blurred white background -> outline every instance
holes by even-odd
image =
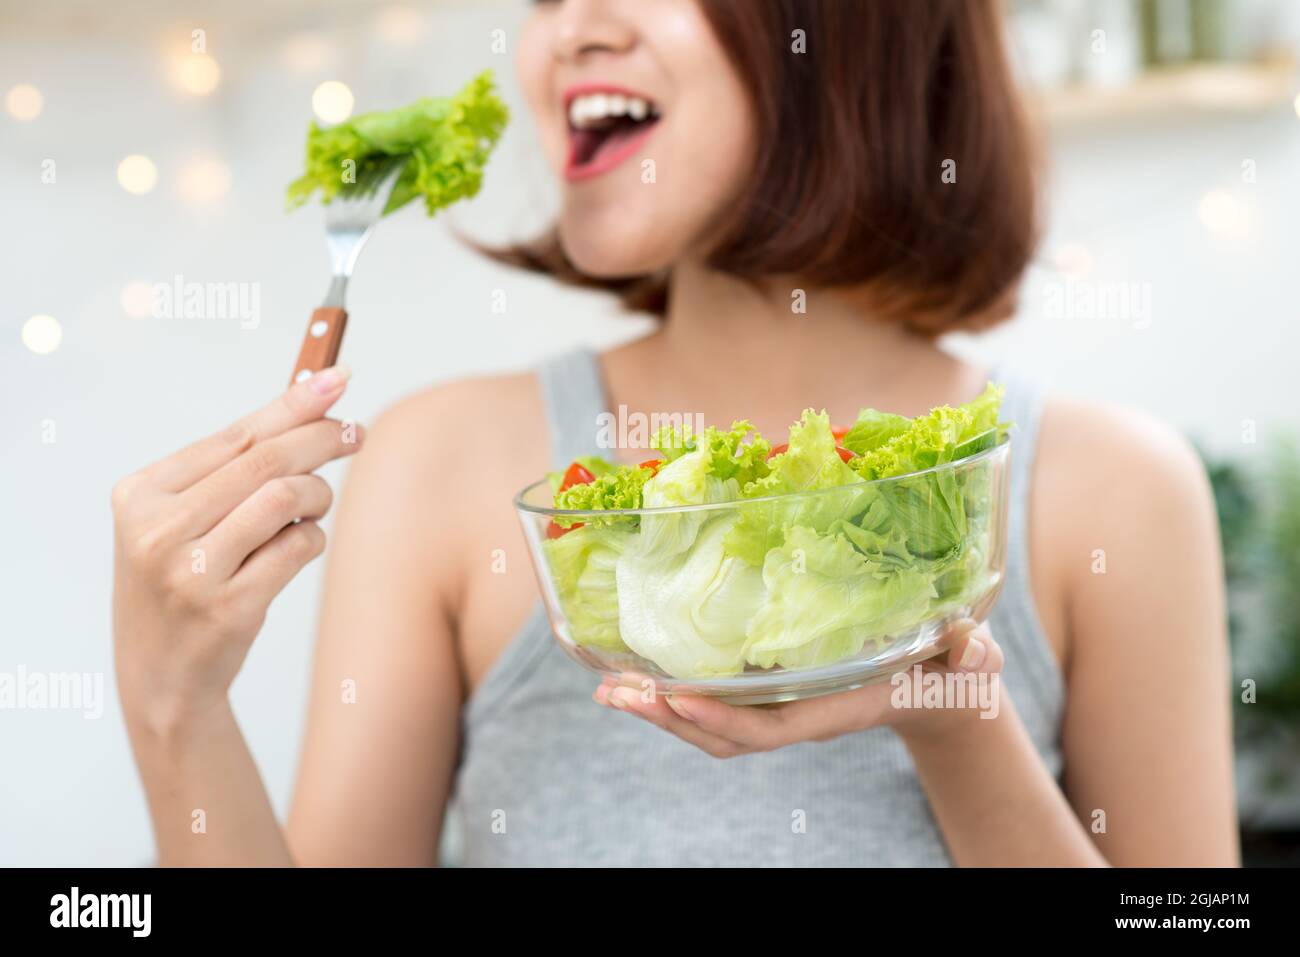
[[[113,691],[109,623],[111,560],[109,489],[116,479],[269,399],[287,380],[309,312],[325,291],[328,276],[319,208],[284,212],[284,185],[298,173],[314,89],[332,79],[354,92],[356,112],[399,105],[420,95],[451,93],[480,68],[493,68],[515,113],[480,196],[433,225],[412,207],[382,225],[365,251],[348,294],[352,323],[344,354],[356,377],[340,413],[366,422],[405,393],[457,376],[522,367],[580,341],[601,347],[647,328],[598,297],[570,292],[482,261],[448,234],[448,224],[490,241],[528,236],[545,222],[554,196],[514,79],[512,56],[524,3],[453,0],[406,5],[351,0],[212,3],[69,0],[32,4],[0,2],[0,207],[0,383],[8,416],[0,474],[0,671],[102,672],[107,699],[99,721],[64,710],[0,710],[0,864],[140,864],[152,856],[147,814]],[[1014,325],[952,345],[973,355],[1009,355],[1062,389],[1148,408],[1215,450],[1249,457],[1251,425],[1261,439],[1295,420],[1295,357],[1300,354],[1295,285],[1300,199],[1300,90],[1291,67],[1300,4],[1241,0],[1215,32],[1227,57],[1251,62],[1163,74],[1157,83],[1140,74],[1138,31],[1143,3],[1013,3],[1016,63],[1037,92],[1050,152],[1049,228]],[[316,564],[279,598],[234,690],[237,711],[278,810],[287,807],[301,733],[321,567]],[[256,284],[261,321],[150,318],[149,286],[183,282]],[[119,181],[119,163],[130,154],[148,157],[157,173],[151,189],[136,196]],[[1137,296],[1089,317],[1088,296]],[[494,290],[506,292],[506,314],[492,313]],[[194,31],[201,29],[206,53],[193,53]]]

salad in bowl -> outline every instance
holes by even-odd
[[[716,695],[744,704],[791,700],[857,687],[941,652],[941,637],[952,619],[986,617],[998,594],[1004,573],[1010,424],[998,420],[1002,388],[990,383],[982,395],[963,407],[941,406],[916,419],[865,408],[850,427],[833,427],[827,414],[806,410],[781,444],[773,445],[744,420],[696,434],[687,425],[661,428],[652,439],[653,457],[637,465],[619,465],[599,457],[583,457],[520,492],[516,500],[552,629],[566,653],[600,674],[639,684],[652,681],[657,691]]]

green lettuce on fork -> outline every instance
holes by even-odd
[[[858,654],[868,639],[888,635],[969,601],[986,590],[992,490],[985,470],[934,469],[995,447],[1011,425],[998,420],[1003,389],[991,383],[977,400],[955,408],[943,405],[915,419],[864,408],[851,428],[838,433],[825,413],[806,410],[775,449],[745,420],[695,435],[688,429],[663,430],[652,442],[660,456],[637,466],[618,466],[597,457],[586,457],[551,477],[555,508],[610,512],[609,516],[556,517],[542,547],[574,642],[641,655],[677,678],[727,675],[753,668],[822,666]],[[736,508],[627,516],[622,511],[735,501]]]
[[[318,189],[324,204],[333,200],[348,183],[357,181],[369,167],[395,156],[409,157],[384,209],[386,215],[421,197],[429,216],[460,199],[475,196],[481,185],[484,167],[509,118],[507,108],[496,94],[490,71],[482,72],[451,98],[423,98],[398,109],[362,114],[337,125],[324,128],[313,122],[307,136],[305,173],[288,187],[288,207],[302,206]]]

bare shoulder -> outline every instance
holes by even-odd
[[[1172,514],[1212,510],[1212,497],[1204,468],[1193,446],[1178,430],[1145,412],[1118,405],[1055,395],[1046,402],[1040,427],[1035,485],[1069,494],[1077,511],[1091,520],[1121,520],[1126,524],[1149,525]]]
[[[549,437],[539,400],[536,376],[529,372],[461,379],[429,387],[403,398],[384,411],[368,429],[364,448],[351,465],[347,497],[361,499],[368,510],[400,509],[412,533],[437,532],[436,539],[444,544],[457,527],[472,527],[487,509],[509,513],[510,496],[529,479],[538,477],[548,466]]]
[[[1161,645],[1151,627],[1154,621],[1202,621],[1202,631],[1220,617],[1222,582],[1216,510],[1207,474],[1193,446],[1178,430],[1146,413],[1117,405],[1053,396],[1043,410],[1032,496],[1031,547],[1048,572],[1053,599],[1062,611],[1060,620],[1073,658],[1081,641],[1098,644],[1130,642],[1145,634],[1147,646]],[[1211,629],[1204,640],[1215,640]],[[1130,643],[1124,655],[1136,651]]]
[[[500,452],[527,453],[531,445],[543,450],[545,442],[536,376],[532,371],[454,380],[432,386],[399,400],[383,412],[370,431],[369,443],[386,445],[412,463],[424,461],[447,469],[447,443],[454,441],[458,452],[454,458],[463,460],[470,451],[496,457]]]

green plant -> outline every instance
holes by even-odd
[[[1278,442],[1263,467],[1205,458],[1219,513],[1228,594],[1229,626],[1237,688],[1235,724],[1239,750],[1268,755],[1264,786],[1284,787],[1300,779],[1300,592],[1300,451],[1293,442]],[[1246,695],[1245,681],[1253,681],[1253,695]]]
[[[1300,728],[1300,595],[1296,592],[1300,583],[1300,453],[1293,444],[1281,448],[1276,456],[1270,486],[1272,499],[1266,505],[1264,537],[1271,566],[1266,595],[1271,636],[1271,667],[1265,680],[1261,681],[1261,694],[1268,692],[1271,712],[1288,721],[1293,730]]]

